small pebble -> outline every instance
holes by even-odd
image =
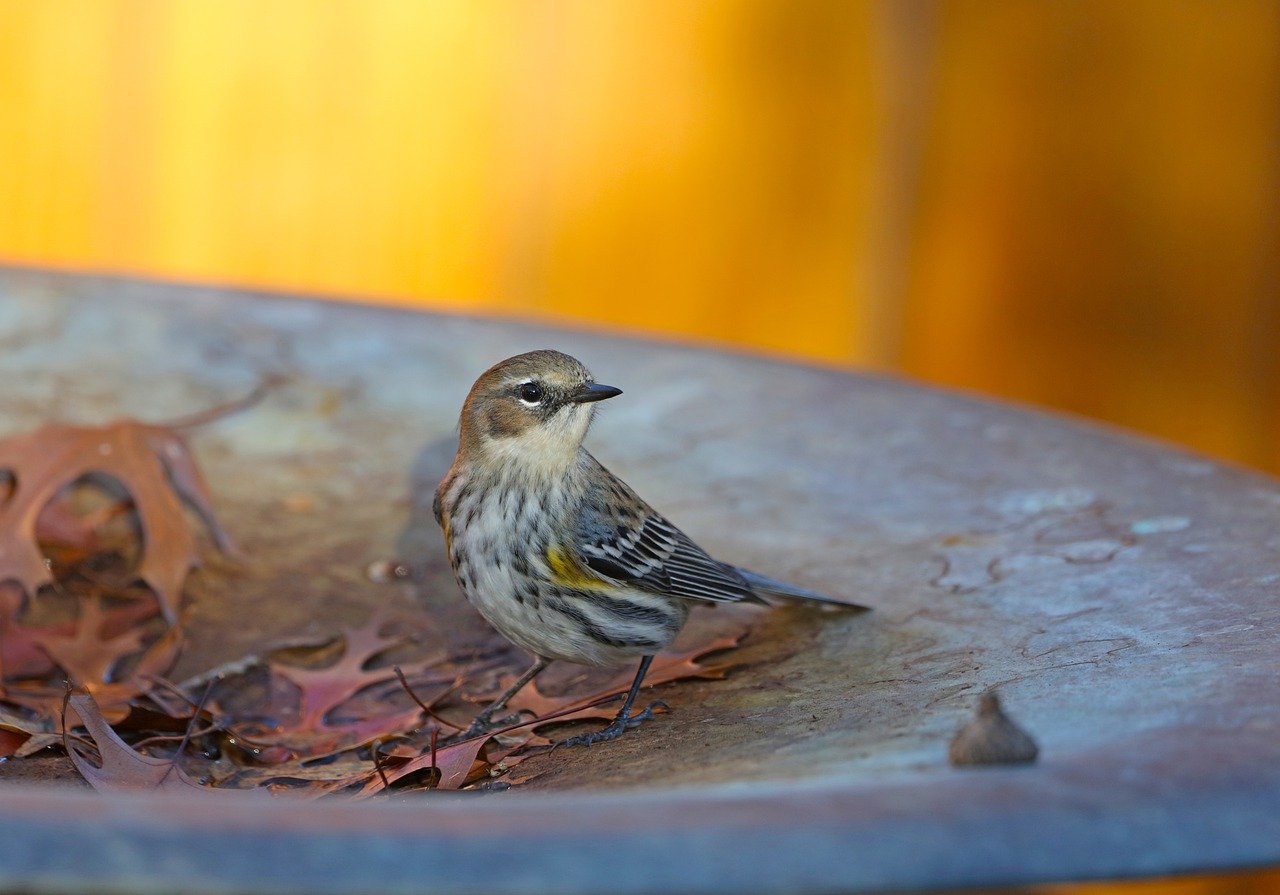
[[[997,693],[990,691],[981,697],[975,717],[958,731],[950,743],[949,758],[951,764],[957,766],[1014,764],[1035,762],[1039,750],[1034,740],[1002,711]]]

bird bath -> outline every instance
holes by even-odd
[[[503,793],[436,793],[361,802],[88,791],[57,758],[0,763],[0,889],[13,890],[356,892],[816,892],[989,885],[1233,868],[1280,862],[1280,692],[1274,633],[1280,620],[1280,483],[1094,424],[898,381],[680,346],[540,326],[191,287],[12,270],[0,273],[0,368],[5,374],[0,436],[55,418],[81,423],[177,417],[246,392],[266,373],[292,377],[256,408],[199,430],[190,440],[213,488],[221,521],[242,545],[244,559],[211,558],[186,586],[188,644],[175,680],[299,634],[329,634],[380,607],[426,616],[465,639],[477,623],[460,604],[430,510],[431,490],[451,456],[458,408],[473,378],[497,359],[533,348],[559,347],[626,392],[601,413],[587,446],[718,558],[874,606],[866,615],[779,609],[761,614],[725,680],[678,682],[659,693],[674,709],[611,744],[534,756],[519,767],[521,784]],[[988,688],[998,686],[1006,708],[1040,743],[1040,760],[1031,766],[959,770],[947,765],[947,742]],[[388,556],[409,560],[412,579],[380,585],[365,570]]]

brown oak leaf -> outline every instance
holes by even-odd
[[[32,735],[0,725],[0,758],[5,758],[13,755],[28,742]]]
[[[587,695],[573,693],[551,697],[539,691],[536,681],[527,686],[509,702],[511,710],[530,713],[534,718],[533,727],[539,724],[538,719],[555,714],[555,718],[547,719],[558,723],[590,719],[613,719],[617,712],[615,705],[600,705],[601,700],[627,693],[632,682],[633,672],[622,672]],[[728,632],[677,650],[664,652],[655,658],[645,678],[644,688],[686,679],[722,679],[730,666],[726,664],[702,665],[702,658],[737,646],[746,635],[745,628]],[[579,711],[570,711],[575,707],[581,707]]]
[[[0,758],[11,756],[19,752],[33,737],[41,735],[48,735],[49,731],[45,729],[43,721],[24,718],[0,709]]]
[[[126,627],[113,633],[106,632],[107,615],[100,596],[84,600],[82,611],[71,632],[41,632],[31,635],[34,642],[66,672],[73,684],[92,690],[110,680],[111,671],[124,657],[141,649],[145,633],[140,627]]]
[[[113,640],[126,637],[129,629],[146,621],[158,613],[158,606],[151,601],[133,600],[111,609],[102,609],[99,605],[95,619],[87,622],[85,617],[48,626],[26,626],[16,619],[16,606],[10,609],[7,617],[0,618],[0,673],[6,679],[45,677],[58,667],[49,652],[60,652],[60,645],[87,636]],[[64,670],[72,671],[70,666],[63,664]]]
[[[435,767],[440,775],[434,789],[456,789],[482,776],[494,765],[501,763],[504,770],[513,767],[527,757],[526,747],[545,745],[550,741],[531,732],[542,724],[599,718],[612,720],[617,711],[616,706],[595,704],[627,692],[633,677],[623,672],[586,695],[548,696],[538,691],[535,684],[528,685],[510,704],[512,709],[533,713],[534,719],[502,732],[526,738],[519,744],[493,750],[484,759],[480,753],[491,737],[480,736],[450,744],[433,752],[427,751],[403,764],[373,774],[353,798],[364,798],[380,791],[411,773]],[[746,635],[747,629],[742,627],[680,649],[659,654],[646,677],[646,686],[694,678],[720,679],[724,677],[728,664],[704,665],[701,660],[709,655],[736,647]]]
[[[371,661],[409,639],[403,634],[382,634],[388,620],[378,613],[363,626],[342,629],[343,651],[335,662],[316,669],[269,660],[267,666],[272,677],[293,685],[285,688],[273,687],[266,713],[278,722],[269,731],[251,723],[238,728],[243,735],[287,748],[289,757],[318,758],[416,728],[423,713],[418,706],[401,707],[383,706],[382,710],[370,712],[380,701],[358,705],[363,712],[351,712],[352,717],[341,717],[338,711],[349,704],[357,705],[357,696],[381,684],[395,682],[392,692],[400,690],[394,666],[366,667]],[[452,687],[453,673],[420,674],[440,659],[431,657],[404,668],[406,674],[417,677],[416,684]]]
[[[37,519],[36,531],[37,541],[61,548],[68,553],[69,558],[80,558],[103,546],[98,530],[113,518],[126,510],[124,502],[111,503],[83,515],[75,512],[66,494],[56,496],[41,511]]]
[[[130,701],[143,694],[152,691],[156,680],[164,675],[176,662],[184,642],[184,634],[180,625],[169,629],[143,652],[127,677],[118,681],[89,681],[84,685],[95,697],[97,710],[114,724],[130,715]],[[17,682],[6,687],[3,698],[7,702],[20,706],[47,718],[56,718],[61,710],[63,690],[47,684],[26,682]]]
[[[67,739],[67,752],[79,772],[96,790],[136,789],[157,790],[208,790],[192,779],[172,760],[145,755],[132,748],[121,739],[106,721],[92,696],[85,694],[71,694],[69,703],[92,738],[99,754],[99,764],[92,763],[74,740]]]
[[[384,768],[380,775],[376,770],[370,774],[364,786],[353,795],[353,799],[362,799],[377,793],[412,773],[435,768],[440,776],[433,789],[456,790],[468,782],[473,776],[478,761],[484,763],[478,754],[488,740],[484,735],[429,751],[396,767]]]
[[[132,496],[144,547],[137,574],[154,592],[168,621],[176,621],[178,603],[187,574],[199,562],[195,540],[182,508],[184,501],[197,511],[220,549],[231,550],[230,540],[214,519],[210,492],[183,438],[172,429],[124,419],[97,428],[50,423],[30,432],[0,440],[0,472],[11,478],[10,493],[0,507],[0,581],[16,581],[29,595],[53,579],[37,543],[37,526],[42,512],[65,488],[88,476],[103,475],[118,481]]]
[[[343,652],[337,661],[322,668],[308,668],[271,661],[269,666],[273,674],[278,674],[295,684],[301,690],[301,703],[295,728],[301,730],[315,730],[323,727],[328,713],[366,687],[396,676],[391,667],[365,669],[365,665],[381,654],[405,642],[406,637],[400,634],[382,635],[386,620],[378,613],[373,618],[361,628],[342,628]]]

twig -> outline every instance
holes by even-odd
[[[452,723],[438,715],[425,703],[419,698],[409,684],[400,666],[396,664],[394,671],[401,685],[411,698],[430,719],[458,731],[463,731],[464,727]],[[441,696],[447,695],[457,689],[460,684],[460,679],[455,679],[454,683]]]
[[[69,679],[64,679],[64,691],[60,714],[60,724],[64,751],[70,755],[70,750],[68,747],[68,731],[66,721],[66,714],[72,690]]]
[[[210,423],[249,409],[261,401],[270,390],[288,381],[289,377],[283,374],[273,373],[267,375],[246,395],[198,412],[157,424],[171,429],[187,429]]]
[[[382,741],[380,739],[373,742],[371,752],[375,767],[383,785],[384,790],[390,787],[390,783],[383,767],[380,750],[381,750]]]
[[[437,745],[439,729],[433,727],[431,731],[431,764],[430,768],[431,772],[432,786],[435,787],[439,784],[441,777],[437,764]]]
[[[213,688],[214,683],[210,682],[194,712],[175,754],[174,759],[156,784],[156,788],[162,785],[177,765],[191,738],[193,728]]]
[[[549,722],[568,715],[583,711],[619,698],[620,693],[610,693],[593,699],[572,705],[544,715],[465,739],[449,744],[451,746],[481,738],[488,738],[508,733],[512,731]]]
[[[8,692],[7,681],[8,677],[5,664],[4,651],[0,648],[0,696],[8,697]],[[0,647],[2,646],[6,638],[7,629],[13,619],[10,616],[7,605],[2,607],[6,610],[0,617]],[[3,594],[3,588],[7,585],[0,585],[0,594]]]
[[[145,673],[141,673],[137,677],[152,684],[154,688],[142,694],[168,714],[170,707],[166,706],[157,698],[156,687],[164,689],[179,699],[193,709],[197,709],[197,703],[193,700],[176,684],[162,676]],[[209,681],[210,687],[216,681]]]
[[[202,730],[188,733],[184,733],[183,738],[176,735],[155,735],[144,739],[132,744],[135,749],[139,750],[143,748],[157,743],[200,737],[205,736],[211,733],[225,729],[220,725],[214,724]]]

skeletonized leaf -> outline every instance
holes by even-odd
[[[50,653],[66,654],[64,646],[83,637],[98,638],[109,641],[127,637],[129,630],[158,614],[158,606],[148,601],[137,600],[106,610],[100,606],[92,619],[85,617],[44,627],[26,626],[16,619],[16,604],[6,617],[0,618],[0,669],[5,679],[33,678],[42,677],[54,672],[56,664]],[[75,674],[68,665],[63,664],[63,669]],[[136,650],[136,646],[120,654]]]
[[[342,655],[336,662],[321,668],[307,668],[274,661],[268,663],[272,673],[280,675],[295,684],[301,692],[301,704],[297,723],[291,727],[299,731],[314,731],[325,727],[328,714],[363,689],[394,677],[392,668],[365,669],[365,665],[378,655],[404,642],[404,635],[382,635],[381,630],[387,621],[378,613],[362,627],[343,629],[341,633],[344,645]]]
[[[388,620],[376,613],[364,626],[342,629],[343,651],[337,661],[319,668],[308,668],[272,660],[267,663],[271,675],[287,681],[297,693],[297,706],[277,704],[270,707],[269,714],[281,719],[272,731],[253,734],[260,739],[264,737],[299,757],[317,758],[414,729],[421,720],[421,711],[416,705],[394,708],[384,705],[374,712],[367,711],[376,701],[356,702],[356,698],[381,684],[396,681],[394,667],[364,667],[380,655],[407,640],[404,634],[381,634]],[[438,660],[429,658],[404,668],[406,674],[413,676]],[[349,704],[358,705],[366,712],[347,718],[338,717],[339,711]],[[442,674],[421,683],[451,685],[452,674]],[[273,697],[292,701],[293,693],[281,693],[273,687]],[[400,689],[397,682],[392,692]]]
[[[155,593],[166,618],[174,622],[183,584],[190,569],[198,564],[196,544],[183,510],[183,500],[196,510],[221,549],[230,549],[230,540],[214,519],[210,492],[183,438],[170,429],[125,419],[99,427],[48,424],[27,433],[0,440],[0,469],[14,478],[10,495],[0,506],[0,581],[14,580],[29,594],[53,579],[37,544],[37,524],[43,510],[63,489],[94,473],[114,478],[131,494],[144,544],[138,575]]]
[[[161,677],[176,662],[184,641],[183,629],[178,625],[169,629],[143,652],[129,676],[123,680],[106,682],[98,681],[85,686],[93,694],[99,711],[110,723],[120,721],[130,713],[129,701],[153,689],[155,679]],[[61,710],[64,690],[52,684],[22,681],[8,685],[4,694],[4,700],[49,718],[57,718]]]
[[[70,676],[72,683],[92,690],[109,681],[111,670],[122,658],[141,649],[144,633],[139,627],[128,627],[112,636],[105,631],[106,615],[101,598],[90,598],[84,602],[81,614],[70,634],[50,633],[36,633],[32,639]]]

